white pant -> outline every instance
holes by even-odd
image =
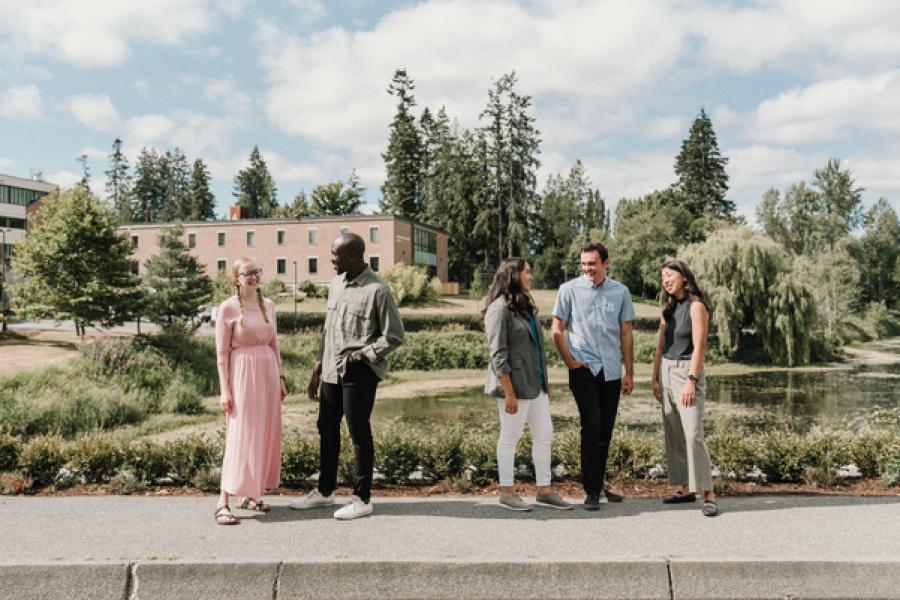
[[[512,486],[514,482],[514,468],[515,450],[524,428],[524,423],[528,423],[532,436],[532,454],[537,486],[549,486],[551,481],[551,446],[553,430],[550,412],[549,397],[545,392],[541,392],[538,397],[532,400],[518,400],[518,411],[514,414],[505,413],[505,399],[499,397],[498,402],[501,431],[497,446],[497,459],[499,474],[499,485],[504,486]]]

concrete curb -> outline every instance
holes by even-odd
[[[359,600],[377,598],[408,600],[499,600],[504,598],[578,600],[617,598],[665,600],[751,598],[755,599],[850,598],[900,600],[900,561],[839,562],[835,561],[673,561],[650,560],[611,562],[351,562],[260,562],[252,563],[164,562],[0,565],[0,599],[31,600],[78,600],[85,599],[138,600],[188,598],[192,600],[264,598],[291,600]]]

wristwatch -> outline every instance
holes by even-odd
[[[692,374],[688,374],[688,379],[694,382],[695,384],[699,382],[699,378],[696,376]]]

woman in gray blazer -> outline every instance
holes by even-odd
[[[502,261],[498,268],[487,296],[483,313],[484,326],[487,334],[490,357],[485,393],[497,398],[501,429],[497,447],[497,457],[501,494],[499,502],[505,508],[522,511],[531,510],[532,506],[514,492],[514,461],[516,445],[527,421],[532,434],[532,454],[537,485],[537,504],[559,509],[569,509],[573,507],[550,489],[552,424],[549,401],[549,387],[542,330],[536,316],[537,310],[530,292],[532,277],[530,265],[523,258],[509,258]]]

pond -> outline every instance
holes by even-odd
[[[746,374],[708,376],[708,403],[725,403],[768,410],[778,417],[792,417],[822,425],[843,426],[853,423],[873,408],[900,408],[900,363],[881,365],[860,365],[832,370],[805,370],[763,371]],[[496,419],[496,404],[476,389],[467,392],[443,396],[408,399],[380,399],[376,402],[373,418],[377,421],[398,420],[423,424],[460,422],[475,423]],[[569,401],[572,396],[566,386],[554,386],[551,394],[557,403]],[[650,399],[650,391],[645,383],[636,390],[637,401]]]

